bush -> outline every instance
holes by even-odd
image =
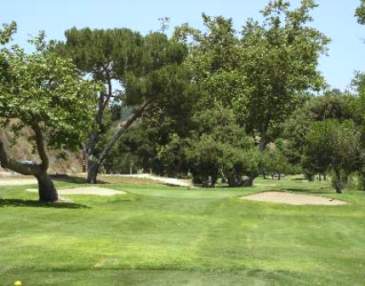
[[[286,156],[285,155],[281,145],[281,142],[277,142],[276,144],[270,144],[264,152],[261,165],[262,171],[265,174],[278,175],[278,179],[280,180],[282,174],[287,174],[291,172],[292,168]]]
[[[219,143],[215,142],[214,138],[208,135],[203,135],[199,141],[195,141],[191,142],[191,146],[187,149],[186,153],[188,161],[189,161],[194,183],[201,183],[205,187],[214,187],[217,180],[220,168],[220,158],[222,158],[222,149]]]
[[[255,147],[248,150],[244,150],[227,145],[229,146],[224,146],[223,155],[221,164],[222,168],[222,172],[228,183],[230,187],[247,186],[252,186],[254,179],[259,175],[260,155],[259,151]]]
[[[325,120],[325,121],[313,123],[306,137],[306,142],[304,150],[303,168],[308,170],[313,174],[318,173],[318,170],[331,170],[333,174],[332,179],[332,184],[338,193],[341,193],[347,184],[349,175],[361,169],[362,164],[361,155],[361,141],[360,132],[357,130],[352,121],[346,121],[342,123],[335,120]]]

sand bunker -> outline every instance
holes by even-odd
[[[132,178],[149,179],[153,181],[160,182],[158,183],[165,184],[170,186],[189,187],[193,187],[192,180],[163,177],[158,176],[149,174],[136,174],[132,175],[113,175],[116,176]]]
[[[347,203],[343,201],[318,196],[310,195],[298,194],[283,192],[264,192],[242,197],[241,199],[253,201],[268,202],[285,204],[296,205],[322,205],[331,206],[346,205]]]
[[[127,193],[123,191],[117,191],[112,189],[97,187],[79,187],[81,188],[63,189],[58,190],[58,194],[62,196],[67,195],[86,195],[105,196],[124,195]],[[28,192],[38,192],[38,190],[36,189],[27,189]]]

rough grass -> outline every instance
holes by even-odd
[[[365,285],[365,192],[349,191],[342,195],[336,195],[325,182],[309,183],[298,178],[279,181],[258,179],[256,187],[243,189],[218,188],[214,190],[175,188],[154,184],[136,185],[131,182],[108,185],[108,188],[127,191],[129,195],[110,197],[72,196],[73,204],[46,205],[35,202],[36,195],[24,191],[27,187],[0,187],[0,285],[12,285],[14,281],[20,280],[26,285],[218,285]],[[288,190],[300,193],[309,193],[341,199],[350,203],[345,206],[294,206],[245,201],[238,199],[244,195],[266,190]],[[83,182],[57,181],[58,187],[80,186]]]

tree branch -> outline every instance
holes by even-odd
[[[104,110],[107,106],[110,100],[113,96],[112,83],[110,78],[108,76],[108,84],[107,82],[108,88],[108,93],[106,99],[104,101],[103,108]]]
[[[3,143],[0,138],[0,164],[3,168],[11,170],[24,175],[35,175],[39,171],[36,165],[28,164],[21,163],[9,157],[5,149],[5,147]]]

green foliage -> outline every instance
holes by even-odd
[[[186,151],[187,142],[181,138],[176,134],[169,135],[168,143],[165,145],[160,147],[158,151],[157,158],[160,162],[161,166],[160,166],[163,171],[163,173],[171,177],[177,176],[178,177],[181,173],[185,172],[185,174],[188,170],[186,155],[185,149]]]
[[[262,160],[261,165],[261,169],[265,175],[271,174],[273,176],[277,176],[280,181],[282,175],[286,175],[290,174],[293,168],[292,167],[288,160],[288,156],[286,154],[287,142],[280,139],[277,139],[274,144],[269,144],[268,148],[265,149]]]
[[[312,96],[307,99],[302,106],[295,111],[283,125],[284,127],[284,136],[288,141],[286,153],[290,162],[294,164],[300,163],[306,142],[306,135],[309,131],[312,123],[330,119],[341,121],[352,120],[357,121],[358,116],[356,111],[357,99],[353,96],[349,94],[340,92],[335,90],[325,92],[323,96]],[[313,164],[304,159],[304,169],[307,170],[314,169],[308,165]]]
[[[11,36],[16,32],[17,26],[15,22],[13,22],[9,24],[3,24],[2,27],[4,28],[0,29],[0,45],[3,45],[7,43],[11,40]]]
[[[249,177],[252,183],[254,178],[258,176],[259,156],[255,150],[253,139],[247,136],[243,128],[239,127],[236,121],[233,111],[224,107],[217,105],[215,109],[206,110],[196,114],[194,117],[195,127],[192,137],[188,142],[189,146],[187,149],[187,159],[195,181],[201,183],[205,186],[214,186],[217,180],[220,176],[228,181],[230,186],[239,186],[244,184],[243,177],[245,175]]]
[[[276,129],[278,124],[287,118],[295,109],[298,103],[298,94],[308,90],[319,90],[325,82],[317,69],[319,56],[326,50],[328,38],[314,28],[308,25],[311,20],[310,12],[315,6],[314,1],[302,1],[298,8],[290,10],[288,1],[272,1],[263,11],[264,20],[263,24],[250,20],[246,23],[243,30],[240,67],[246,76],[243,80],[248,91],[248,107],[247,130],[251,132],[255,131],[259,132],[262,142],[262,147],[269,142],[268,133],[270,129]]]
[[[186,25],[179,27],[175,30],[175,37],[179,40],[190,44],[190,53],[185,64],[192,70],[194,81],[199,87],[201,94],[199,106],[201,110],[214,108],[216,102],[234,111],[238,123],[252,136],[260,135],[262,148],[281,132],[281,124],[301,102],[301,94],[307,91],[318,90],[324,86],[324,81],[317,68],[319,56],[326,51],[326,46],[329,40],[317,30],[308,25],[311,20],[310,13],[316,6],[313,1],[302,1],[300,7],[291,10],[289,3],[284,1],[272,1],[262,12],[264,20],[261,24],[252,20],[246,22],[240,37],[234,29],[232,19],[227,19],[223,17],[210,17],[203,14],[203,21],[207,32],[202,32]]]
[[[185,42],[188,34],[194,39],[190,46],[190,52],[185,64],[191,71],[194,83],[199,91],[198,103],[196,106],[197,112],[207,109],[215,109],[215,104],[219,104],[234,111],[235,115],[239,121],[240,125],[244,124],[246,113],[246,88],[242,79],[245,75],[238,69],[240,65],[239,53],[240,49],[239,39],[233,27],[232,19],[227,19],[223,17],[209,17],[203,13],[203,22],[207,32],[205,33],[192,28],[185,25],[177,28],[174,34],[178,34],[177,38]]]
[[[56,49],[61,53],[71,57],[79,69],[84,72],[92,75],[95,80],[104,82],[109,79],[118,79],[125,74],[126,70],[131,70],[138,67],[141,56],[141,51],[138,47],[142,45],[143,41],[141,35],[128,29],[110,29],[104,30],[98,29],[92,30],[89,28],[81,29],[73,28],[65,32],[66,43],[56,43]]]
[[[14,123],[10,119],[16,120],[16,129],[20,129],[26,126],[31,127],[37,123],[47,137],[48,146],[56,149],[69,148],[73,149],[79,146],[88,130],[93,112],[93,99],[97,87],[80,78],[76,69],[71,60],[62,58],[54,53],[47,50],[43,50],[27,55],[21,48],[15,48],[2,53],[8,65],[9,81],[1,85],[0,102],[0,116],[4,124]]]
[[[362,165],[361,158],[361,141],[360,133],[354,125],[352,121],[347,121],[340,123],[334,120],[325,120],[325,121],[313,123],[306,137],[306,143],[304,153],[304,160],[310,163],[305,166],[311,170],[313,174],[319,172],[323,173],[330,169],[333,173],[333,185],[337,192],[341,192],[347,183],[348,177],[351,173],[355,172],[360,169]]]
[[[136,105],[142,103],[144,99],[151,97],[163,96],[160,93],[166,83],[167,77],[170,73],[174,73],[177,65],[181,64],[186,55],[187,51],[184,45],[175,41],[169,39],[165,34],[157,32],[150,33],[144,37],[138,33],[128,29],[108,29],[104,30],[96,29],[92,30],[88,28],[80,29],[73,28],[65,32],[66,39],[66,43],[56,43],[55,48],[59,53],[72,57],[75,63],[82,72],[92,75],[94,79],[102,82],[106,84],[106,93],[110,92],[114,93],[114,95],[122,95],[122,97],[113,98],[114,101],[123,99],[124,104]],[[118,90],[108,91],[109,84],[113,84],[112,80],[117,80],[124,91]],[[110,95],[105,94],[104,96],[109,97]]]
[[[205,187],[214,187],[219,175],[221,158],[223,154],[222,149],[222,144],[219,144],[212,136],[203,134],[200,138],[196,140],[192,140],[190,144],[191,147],[187,150],[187,157],[191,171],[193,175],[193,179],[194,183],[202,184]]]
[[[0,285],[13,285],[15,280],[21,280],[24,285],[52,285],[65,286],[78,284],[92,286],[111,285],[168,286],[197,285],[201,286],[284,285],[298,285],[302,286],[325,285],[355,286],[364,284],[363,273],[365,241],[365,197],[363,193],[352,189],[340,196],[333,194],[327,182],[309,183],[298,177],[274,181],[257,179],[258,183],[254,188],[237,189],[217,188],[212,192],[197,188],[191,190],[154,184],[146,180],[136,184],[124,178],[116,177],[113,185],[108,183],[107,188],[126,191],[127,195],[110,197],[90,196],[71,196],[72,204],[41,205],[34,201],[36,195],[25,191],[26,187],[0,187],[0,238],[0,263],[3,267],[0,278]],[[306,193],[344,200],[350,204],[344,206],[292,206],[240,200],[241,196],[274,189],[302,194]],[[58,188],[73,188],[81,185],[57,181]],[[104,182],[113,179],[109,177],[100,177]]]
[[[355,12],[355,16],[357,17],[359,23],[361,24],[365,24],[365,1],[363,0],[361,0],[360,6],[357,8]]]
[[[220,164],[223,176],[227,180],[230,187],[247,186],[252,186],[254,179],[259,176],[259,172],[261,163],[261,159],[262,155],[257,148],[253,146],[249,149],[246,150],[244,149],[232,147],[232,145],[225,144],[221,147],[223,147],[223,152]]]

